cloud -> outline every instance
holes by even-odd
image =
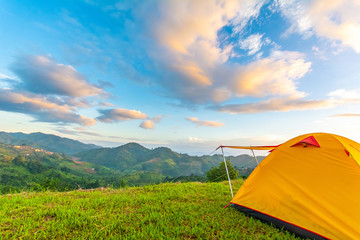
[[[150,28],[153,35],[160,44],[172,52],[188,55],[192,46],[200,44],[204,41],[211,43],[211,46],[215,46],[217,37],[217,31],[226,24],[239,13],[251,5],[253,1],[236,1],[232,0],[228,1],[217,1],[213,0],[203,1],[180,0],[170,1],[149,1],[147,6],[142,9],[148,11],[144,16],[150,21],[145,22]],[[151,6],[154,11],[146,10]]]
[[[350,104],[356,104],[360,103],[360,93],[353,91],[348,91],[343,89],[339,89],[328,94],[330,98],[322,100],[308,100],[301,96],[278,98],[270,98],[266,100],[258,102],[253,103],[239,104],[231,104],[220,106],[213,107],[213,109],[217,110],[221,112],[227,112],[233,114],[246,114],[268,112],[278,111],[283,112],[297,110],[314,110],[319,109],[332,108],[338,106]]]
[[[5,74],[0,73],[0,79],[2,80],[6,79],[4,80],[16,80],[16,78],[9,76]]]
[[[49,56],[35,55],[23,55],[16,58],[16,61],[12,64],[10,69],[13,71],[22,82],[17,87],[30,92],[40,94],[51,94],[63,96],[78,97],[86,97],[90,96],[103,95],[105,94],[102,89],[88,82],[85,76],[78,72],[72,66],[59,63],[56,60]]]
[[[333,91],[328,94],[328,96],[333,97],[341,98],[346,99],[360,99],[360,93],[354,90],[351,90],[339,89],[334,91]]]
[[[271,95],[281,95],[304,96],[305,93],[297,91],[295,80],[296,80],[302,77],[310,70],[311,64],[310,62],[306,62],[301,54],[297,52],[274,51],[268,58],[264,58],[251,63],[245,66],[241,66],[236,69],[235,79],[233,79],[232,87],[238,96],[250,96],[261,97]]]
[[[263,6],[268,6],[268,1],[239,0],[176,0],[170,1],[156,0],[146,1],[121,1],[111,5],[107,4],[102,6],[98,3],[98,7],[123,29],[124,37],[120,39],[107,36],[100,40],[92,37],[94,44],[85,46],[91,54],[101,55],[106,52],[105,66],[110,66],[123,78],[149,85],[161,95],[175,100],[172,104],[180,104],[190,108],[200,104],[217,104],[233,98],[249,96],[254,97],[293,95],[305,94],[297,89],[296,81],[310,71],[311,63],[306,60],[304,56],[296,52],[274,51],[261,51],[265,45],[273,49],[280,49],[277,45],[262,33],[247,36],[249,28],[258,17]],[[238,54],[239,48],[245,49],[252,58],[253,62],[249,62],[249,58]],[[132,15],[131,19],[125,18],[128,14]],[[92,36],[95,32],[86,32]],[[240,39],[235,42],[229,39]],[[261,74],[255,74],[257,70]]]
[[[110,87],[110,88],[114,88],[114,85],[110,82],[102,80],[98,80],[98,84],[101,88]]]
[[[13,77],[9,76],[5,74],[0,73],[0,88],[7,88],[7,89],[12,87],[12,85],[16,84],[20,81],[19,80]]]
[[[326,55],[327,51],[316,46],[313,46],[312,49],[313,54],[317,56],[321,59],[323,60],[327,60],[327,59]]]
[[[150,120],[143,121],[140,125],[141,128],[148,129],[153,129],[155,127],[155,123],[159,123],[162,119],[165,116],[161,115],[158,115],[158,116],[151,118],[148,119]]]
[[[136,33],[131,36],[137,44],[142,46],[145,39],[149,44],[145,46],[145,51],[152,68],[153,80],[162,88],[162,94],[168,97],[177,99],[190,105],[211,102],[220,102],[231,98],[233,93],[231,83],[228,79],[229,75],[228,68],[232,74],[237,74],[236,67],[226,62],[233,54],[234,44],[220,44],[219,33],[223,27],[230,26],[238,34],[248,24],[250,19],[256,18],[259,14],[261,7],[265,1],[246,0],[242,1],[232,0],[210,0],[206,1],[176,0],[170,2],[166,1],[153,1],[149,0],[132,7],[130,2],[119,3],[108,11],[113,14],[114,9],[120,9],[119,13],[125,9],[131,9],[133,16],[133,28],[129,28],[127,32]],[[256,51],[254,46],[251,51]]]
[[[329,108],[335,106],[331,102],[324,100],[307,100],[295,98],[271,98],[266,100],[258,102],[253,103],[241,104],[231,104],[214,108],[221,112],[226,112],[234,114],[246,114],[266,112],[279,111],[286,112],[284,111],[314,109]]]
[[[330,1],[326,0],[320,0],[311,2],[294,0],[290,1],[284,0],[279,0],[279,6],[282,14],[290,20],[292,24],[286,33],[289,34],[295,32],[302,34],[306,37],[309,37],[315,33],[318,37],[322,37],[334,41],[338,41],[342,43],[342,45],[350,47],[358,53],[360,53],[360,19],[359,15],[360,9],[360,2],[356,0],[334,0]]]
[[[223,123],[214,121],[201,121],[197,119],[199,118],[193,117],[189,117],[185,119],[196,124],[199,126],[214,127],[220,127],[224,125]]]
[[[289,35],[295,32],[301,33],[305,38],[308,38],[313,35],[312,27],[312,23],[310,18],[307,13],[307,9],[309,6],[308,2],[300,2],[296,0],[280,0],[276,2],[275,3],[280,10],[283,15],[284,16],[290,20],[291,24],[290,28],[282,35],[286,37]]]
[[[360,117],[360,114],[350,113],[345,113],[343,114],[336,114],[329,117]]]
[[[71,135],[86,135],[90,136],[103,137],[103,135],[93,132],[86,131],[82,129],[72,130],[64,128],[57,128],[56,131],[58,131],[60,133]]]
[[[143,121],[140,125],[141,128],[148,129],[153,129],[155,124],[154,123],[154,122],[150,120],[145,120],[147,121]]]
[[[190,141],[188,142],[195,143],[199,143],[204,142],[204,140],[196,137],[192,137],[190,136],[188,140]]]
[[[65,124],[74,123],[84,126],[90,126],[95,124],[96,120],[77,113],[78,109],[83,108],[88,108],[97,104],[96,99],[101,99],[110,96],[99,87],[88,82],[85,76],[75,70],[72,66],[59,63],[53,58],[47,55],[19,55],[10,67],[16,77],[11,77],[1,74],[0,77],[7,79],[8,86],[0,86],[0,110],[5,111],[23,113],[34,117],[36,121],[43,122],[48,122]]]
[[[99,102],[98,103],[99,108],[100,107],[105,107],[103,108],[108,107],[114,107],[115,105],[109,102],[105,102],[101,101]]]
[[[97,118],[99,120],[103,122],[111,123],[114,122],[125,121],[135,119],[146,119],[147,117],[147,115],[139,111],[135,110],[130,110],[118,108],[114,108],[116,109],[112,109],[98,110],[102,115]]]
[[[63,123],[74,123],[85,126],[90,126],[95,124],[96,120],[81,115],[76,113],[74,107],[64,104],[60,104],[51,101],[42,95],[38,95],[25,92],[15,92],[8,90],[0,89],[0,110],[5,111],[22,113],[27,114],[35,118],[36,121],[44,122]]]
[[[159,115],[150,119],[152,120],[150,121],[156,122],[154,123],[159,123],[162,119],[163,118],[167,116]]]
[[[196,83],[189,80],[182,80],[176,74],[170,79],[177,79],[171,82],[164,81],[163,86],[169,90],[176,98],[189,103],[202,104],[208,102],[212,102],[219,103],[227,100],[233,97],[244,97],[249,96],[254,97],[277,96],[303,96],[307,94],[297,90],[296,81],[304,76],[311,70],[311,62],[306,61],[304,55],[298,52],[280,51],[272,51],[268,57],[258,59],[245,65],[237,64],[220,64],[216,65],[204,72],[204,81],[194,80]]]
[[[147,18],[146,24],[151,38],[155,40],[157,51],[148,50],[150,58],[154,59],[161,67],[160,80],[159,84],[166,90],[164,94],[188,104],[220,103],[235,97],[294,96],[305,96],[303,92],[297,90],[296,81],[310,71],[312,63],[305,60],[305,56],[298,52],[280,51],[272,50],[267,58],[258,55],[256,61],[244,63],[236,63],[228,61],[233,56],[236,43],[220,45],[219,32],[224,26],[231,27],[233,32],[240,38],[238,47],[248,50],[249,56],[258,53],[263,45],[272,45],[276,49],[273,42],[261,34],[254,34],[243,39],[242,30],[254,19],[259,16],[259,12],[265,1],[184,1],[156,2],[152,9],[156,6],[156,10],[145,13],[141,11],[143,17]]]
[[[240,41],[240,48],[247,50],[248,50],[248,55],[253,55],[259,51],[264,43],[263,44],[262,38],[264,34],[257,34],[259,33],[248,36],[247,38]]]

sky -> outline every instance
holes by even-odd
[[[43,132],[108,147],[115,147],[131,142],[136,142],[150,148],[165,146],[177,152],[195,155],[210,154],[218,145],[276,145],[302,134],[314,132],[326,132],[340,135],[360,142],[360,0],[322,0],[310,1],[280,0],[276,1],[256,0],[143,0],[123,1],[70,0],[39,0],[35,1],[17,0],[0,0],[0,131],[11,132]]]

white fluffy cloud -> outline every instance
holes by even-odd
[[[246,0],[242,1],[233,0],[229,1],[221,0],[194,1],[188,0],[176,0],[172,1],[148,1],[142,4],[134,13],[138,21],[146,25],[146,35],[156,43],[151,45],[151,49],[147,49],[150,58],[156,61],[157,65],[161,67],[158,80],[165,91],[164,94],[190,104],[219,103],[235,97],[291,96],[305,96],[303,92],[297,90],[296,81],[310,71],[311,63],[305,60],[305,56],[297,52],[279,51],[272,50],[269,56],[260,58],[246,63],[232,63],[227,61],[234,53],[233,47],[237,44],[241,48],[247,50],[249,55],[253,55],[259,52],[262,46],[271,44],[269,39],[262,34],[254,34],[242,39],[242,31],[252,20],[257,18],[265,1]],[[240,38],[239,42],[220,46],[219,31],[226,26],[232,26],[234,34],[239,34]]]
[[[176,0],[172,1],[145,1],[134,9],[134,23],[143,25],[144,29],[138,30],[139,42],[146,38],[152,43],[146,50],[150,58],[155,62],[158,69],[158,83],[163,87],[165,95],[189,103],[222,102],[234,96],[232,81],[239,72],[236,66],[227,62],[233,54],[234,45],[230,44],[220,46],[219,31],[226,26],[232,26],[234,33],[240,33],[250,21],[258,16],[265,1],[246,0],[242,1],[234,0],[201,0],[197,1],[185,0]],[[243,44],[253,55],[261,46],[262,36],[253,35],[253,39],[249,38]],[[123,7],[117,6],[123,9],[129,3],[123,3]]]
[[[262,37],[263,39],[263,34],[254,34],[249,36],[245,39],[240,41],[240,47],[243,49],[248,50],[248,55],[253,55],[259,51],[264,43],[263,44]]]
[[[310,70],[311,64],[310,62],[306,62],[301,54],[296,52],[286,52],[274,51],[270,57],[261,59],[244,66],[238,67],[236,71],[235,78],[233,81],[233,88],[237,95],[242,96],[251,96],[262,97],[270,95],[293,96],[304,96],[304,93],[298,91],[295,82],[298,79],[302,77]]]
[[[340,42],[344,45],[353,48],[358,53],[360,53],[360,2],[357,0],[321,0],[313,1],[279,0],[279,6],[284,16],[291,20],[292,26],[288,30],[288,34],[295,32],[302,34],[306,37],[316,34],[317,36]]]
[[[150,0],[141,3],[135,8],[132,2],[118,3],[113,9],[131,9],[134,18],[132,24],[138,27],[131,29],[135,40],[142,44],[145,38],[148,44],[144,49],[148,57],[154,63],[155,81],[164,89],[163,94],[189,104],[220,104],[230,99],[252,97],[267,99],[256,103],[237,105],[224,105],[216,109],[236,113],[251,112],[253,108],[257,108],[261,111],[282,111],[323,108],[349,103],[336,96],[331,96],[327,99],[321,100],[306,100],[307,93],[298,89],[297,82],[311,71],[312,64],[305,55],[298,52],[283,50],[262,33],[248,35],[247,26],[257,19],[261,9],[267,1],[246,0],[242,1],[234,0],[201,0],[197,1],[185,0],[166,1],[162,0]],[[281,12],[284,17],[290,20],[291,26],[285,34],[300,33],[305,37],[316,36],[340,42],[344,45],[351,47],[356,51],[360,51],[358,47],[358,28],[359,20],[358,1],[354,0],[346,1],[337,0],[327,1],[323,0],[315,1],[278,0],[273,3],[271,7]],[[231,41],[222,41],[221,34],[224,27],[231,27],[232,34],[240,39],[235,43]],[[246,61],[231,61],[232,57],[241,58],[236,53],[236,48],[241,48],[247,51],[249,56]],[[261,50],[264,44],[271,48],[263,54]]]

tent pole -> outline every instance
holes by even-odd
[[[251,150],[253,155],[257,163],[258,166],[259,164],[259,163],[253,150],[252,148]]]
[[[226,170],[229,183],[229,185],[231,193],[232,199],[233,197],[233,193],[230,179],[228,170],[227,165],[225,158],[224,151],[223,152],[223,147],[221,147],[223,158],[225,165]]]

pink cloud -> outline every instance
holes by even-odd
[[[18,86],[27,91],[40,94],[54,94],[64,96],[79,97],[83,97],[101,95],[105,95],[104,91],[98,87],[90,83],[85,76],[78,72],[75,68],[70,65],[65,65],[58,62],[53,58],[49,56],[37,55],[27,55],[23,56],[19,56],[13,64],[11,68],[16,75],[20,78],[22,83]]]
[[[301,54],[297,52],[288,52],[274,51],[268,58],[264,58],[251,63],[245,66],[237,67],[235,78],[233,82],[234,91],[240,96],[251,96],[262,97],[272,95],[304,96],[304,93],[298,91],[296,85],[295,81],[305,75],[310,70],[311,64],[310,62],[306,62]]]
[[[214,121],[201,121],[197,119],[199,118],[193,117],[190,117],[186,118],[187,120],[196,124],[199,126],[214,127],[220,127],[224,125],[223,123]]]
[[[328,93],[329,98],[321,100],[308,100],[301,96],[294,96],[279,98],[270,98],[266,100],[252,103],[242,104],[231,104],[219,106],[213,108],[221,112],[226,112],[234,114],[245,114],[267,112],[278,111],[283,112],[297,110],[311,110],[331,108],[344,105],[353,104],[360,104],[360,95],[353,91],[348,91],[341,89]],[[352,94],[345,94],[350,93]]]
[[[7,90],[0,89],[0,110],[27,114],[35,118],[36,121],[47,122],[74,123],[85,126],[90,126],[96,123],[95,119],[86,117],[76,113],[75,108],[66,104],[60,104],[56,102],[53,102],[42,95],[32,94],[24,92],[14,92]]]
[[[117,108],[113,109],[100,110],[98,111],[102,114],[98,119],[103,122],[108,122],[108,123],[112,122],[125,121],[135,119],[146,119],[147,117],[147,115],[139,111],[135,110],[131,110],[119,108]]]
[[[145,120],[147,121],[143,121],[140,125],[141,128],[148,129],[153,129],[155,124],[154,123],[154,122],[150,120]]]

